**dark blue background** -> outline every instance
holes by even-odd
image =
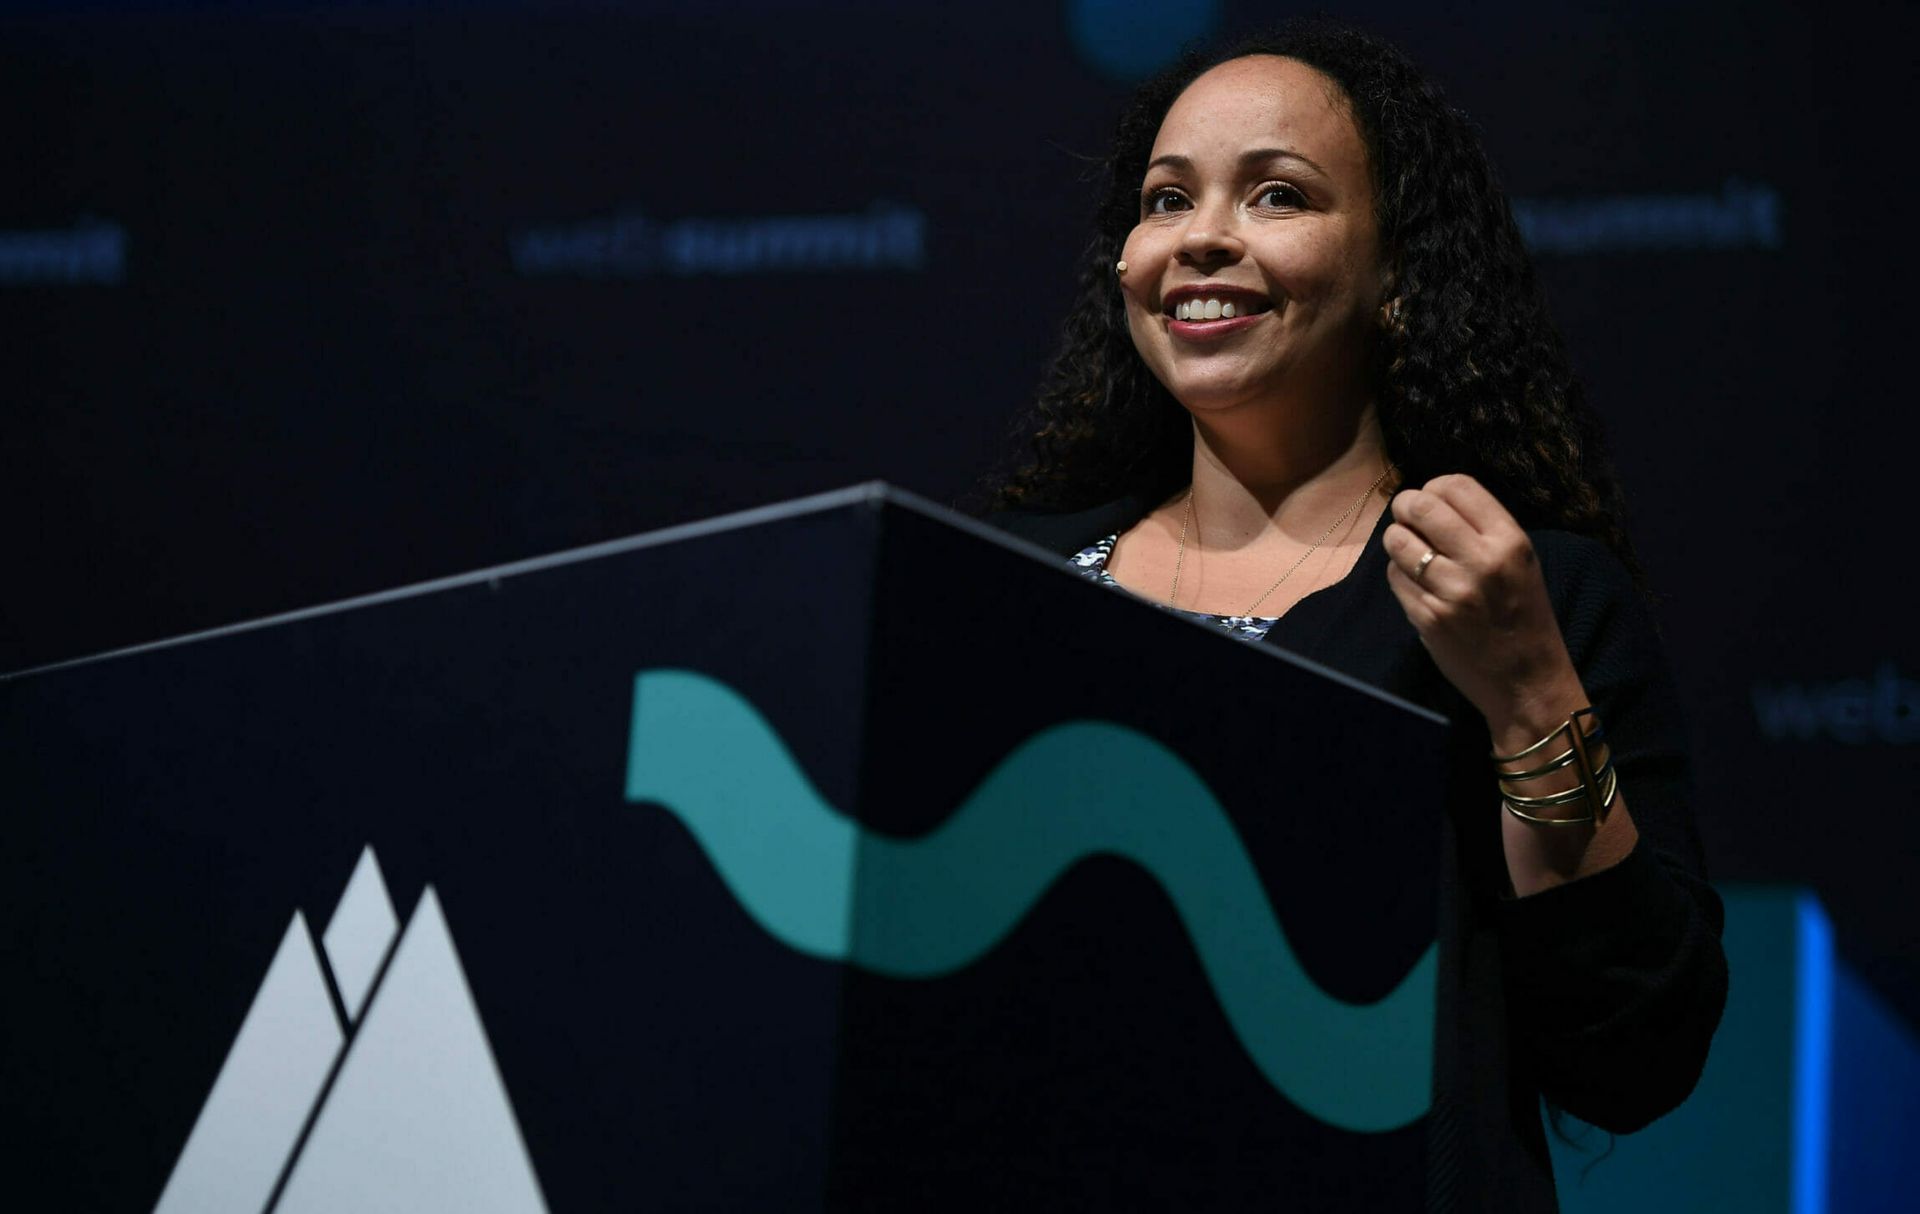
[[[12,5],[0,25],[0,509],[9,561],[0,607],[0,669],[9,669],[583,543],[876,476],[951,500],[987,468],[1051,346],[1088,208],[1085,156],[1100,152],[1130,76],[1188,33],[1242,29],[1291,10],[1231,2],[1184,11],[1112,0],[989,5],[763,3],[718,5]],[[1409,2],[1344,10],[1406,45],[1478,120],[1530,227],[1556,312],[1612,435],[1698,740],[1699,812],[1717,877],[1810,880],[1835,912],[1843,951],[1912,1017],[1920,1017],[1920,921],[1905,890],[1920,844],[1915,791],[1920,665],[1907,586],[1920,546],[1906,520],[1912,441],[1909,159],[1913,6],[1722,2],[1696,6],[1490,4],[1461,17]],[[826,216],[804,248],[768,244],[770,219]],[[515,260],[535,237],[566,255]],[[777,615],[781,585],[751,585]]]

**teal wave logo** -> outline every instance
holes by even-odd
[[[1373,1004],[1350,1004],[1326,994],[1301,968],[1232,822],[1203,780],[1175,752],[1137,730],[1084,719],[1043,729],[1007,755],[941,826],[919,838],[899,840],[866,830],[821,798],[773,728],[751,703],[719,681],[685,670],[652,670],[636,676],[626,786],[628,801],[658,803],[685,823],[740,906],[769,934],[801,953],[903,979],[930,979],[959,970],[996,948],[1052,883],[1081,860],[1099,853],[1127,858],[1151,875],[1169,894],[1231,1028],[1265,1079],[1295,1106],[1331,1125],[1361,1133],[1393,1130],[1421,1117],[1430,1104],[1437,957],[1430,946],[1390,994]]]

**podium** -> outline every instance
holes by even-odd
[[[14,991],[3,1043],[8,1153],[32,1200],[85,1209],[330,1210],[1416,1208],[1422,1200],[1438,977],[1438,893],[1444,722],[1329,671],[1089,583],[1050,557],[896,490],[872,485],[0,679],[0,782],[12,838],[3,853]]]

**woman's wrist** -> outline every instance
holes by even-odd
[[[1494,754],[1513,754],[1523,750],[1566,724],[1571,714],[1592,704],[1570,664],[1566,670],[1536,689],[1516,695],[1485,714]]]

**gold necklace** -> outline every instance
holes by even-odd
[[[1316,552],[1333,533],[1367,501],[1392,472],[1389,464],[1371,486],[1329,526],[1303,555],[1290,566],[1264,591],[1241,616],[1251,617],[1256,609]],[[1193,519],[1193,489],[1191,485],[1186,498],[1182,526],[1169,596],[1169,605],[1178,608],[1178,589],[1190,525]]]

